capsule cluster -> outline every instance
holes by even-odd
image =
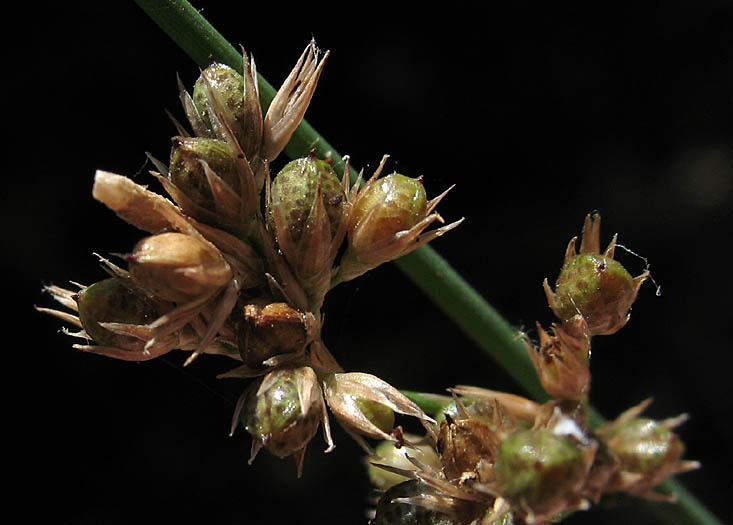
[[[586,216],[579,251],[574,238],[570,241],[554,292],[545,279],[544,287],[550,307],[559,319],[547,333],[538,323],[539,346],[521,334],[542,386],[553,399],[541,404],[513,394],[464,385],[451,388],[452,396],[441,399],[443,408],[434,415],[439,424],[433,433],[412,441],[422,443],[420,450],[398,453],[393,444],[385,443],[376,448],[381,458],[370,460],[369,477],[381,495],[371,524],[526,524],[551,523],[600,501],[604,494],[619,492],[654,500],[672,500],[674,496],[654,490],[657,485],[672,475],[699,467],[698,462],[681,460],[685,448],[673,429],[687,419],[685,415],[659,421],[641,416],[652,400],[646,400],[592,431],[587,420],[590,374],[589,364],[592,337],[616,333],[628,322],[630,308],[649,272],[633,277],[614,257],[616,235],[604,252],[600,252],[600,216]]]
[[[344,371],[321,340],[322,310],[325,295],[331,288],[411,251],[459,225],[459,221],[425,232],[430,225],[444,222],[434,209],[446,192],[429,201],[422,180],[395,173],[382,177],[386,156],[365,183],[360,173],[352,185],[348,157],[342,178],[334,171],[332,158],[319,158],[312,152],[286,163],[272,177],[271,169],[305,115],[327,58],[311,41],[266,110],[261,105],[254,60],[244,52],[241,72],[215,61],[202,71],[190,94],[179,79],[179,95],[189,128],[172,119],[178,133],[173,138],[168,163],[149,157],[156,170],[150,173],[170,197],[162,196],[124,176],[101,171],[96,172],[92,196],[147,235],[118,261],[100,259],[108,278],[88,286],[76,285],[75,291],[51,285],[45,289],[66,309],[38,308],[78,328],[68,334],[83,340],[79,350],[130,361],[145,361],[178,349],[190,352],[186,365],[202,354],[221,354],[241,363],[220,377],[249,379],[235,410],[231,432],[241,426],[252,436],[252,459],[262,447],[279,457],[294,456],[300,472],[306,447],[321,426],[330,451],[333,447],[327,410],[369,452],[368,437],[404,443],[400,428],[395,426],[395,413],[416,417],[428,427],[433,420],[389,383],[369,374]]]

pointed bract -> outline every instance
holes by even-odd
[[[322,70],[329,55],[328,51],[320,58],[320,50],[316,47],[315,42],[311,41],[304,51],[297,63],[275,96],[269,107],[264,120],[263,139],[261,153],[261,157],[270,162],[277,157],[290,140],[293,133],[300,123],[314,94]]]

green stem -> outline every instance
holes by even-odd
[[[438,254],[428,246],[424,246],[395,262],[399,268],[411,279],[490,356],[495,360],[533,397],[540,401],[548,398],[541,387],[523,346],[516,336],[516,331]],[[230,44],[186,0],[136,0],[138,5],[201,67],[208,65],[210,58],[227,64],[242,72],[242,58],[239,52]],[[679,498],[675,504],[650,504],[652,511],[666,523],[713,524],[720,523],[695,497],[674,481],[667,481],[662,486],[677,493]],[[342,156],[304,120],[284,151],[291,158],[303,156],[313,149],[319,157],[332,157],[336,171],[343,172]],[[263,109],[268,107],[275,93],[274,88],[259,75],[259,88]],[[590,422],[595,419],[594,413],[591,409]]]

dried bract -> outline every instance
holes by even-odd
[[[546,392],[557,399],[579,400],[588,393],[591,378],[588,363],[590,355],[590,336],[584,335],[587,330],[585,320],[582,316],[578,315],[563,325],[553,324],[552,337],[537,323],[540,344],[537,348],[525,339],[525,345],[536,370],[541,383]]]
[[[277,157],[290,140],[293,133],[301,121],[314,93],[321,73],[329,55],[328,50],[321,58],[320,51],[312,40],[275,96],[269,107],[264,120],[263,139],[261,154],[261,158],[271,161]]]
[[[333,373],[325,375],[323,382],[324,395],[328,406],[340,424],[371,454],[371,449],[360,436],[365,436],[400,443],[400,438],[385,431],[385,421],[390,420],[385,415],[385,408],[398,413],[418,418],[428,431],[433,431],[428,425],[435,424],[434,420],[426,415],[418,406],[389,384],[373,375],[363,373],[354,372],[350,373]]]

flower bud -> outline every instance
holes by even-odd
[[[76,297],[78,308],[79,318],[86,333],[99,345],[132,350],[138,350],[143,348],[146,342],[134,337],[115,333],[101,326],[100,323],[122,323],[136,325],[143,325],[153,322],[159,315],[151,300],[119,278],[109,278],[94,284],[82,290]]]
[[[520,431],[511,435],[500,445],[495,464],[496,479],[502,495],[518,508],[530,510],[536,517],[545,516],[549,517],[577,505],[579,501],[578,493],[585,480],[586,465],[580,449],[571,438],[556,434],[546,429]]]
[[[442,217],[432,212],[447,191],[428,202],[421,178],[414,179],[395,173],[379,179],[378,176],[384,164],[384,159],[376,172],[352,200],[347,223],[349,246],[342,259],[335,282],[350,280],[383,263],[402,256],[458,225],[460,220],[421,236],[422,231],[434,221],[443,222]]]
[[[557,280],[554,294],[545,279],[544,287],[551,309],[563,322],[567,322],[579,314],[586,320],[589,336],[613,334],[625,325],[629,317],[628,313],[641,285],[648,277],[650,273],[646,272],[635,278],[619,263],[613,259],[616,243],[615,236],[604,253],[599,253],[599,240],[600,218],[587,216],[579,254],[575,250],[575,237],[571,240],[566,251],[565,261]]]
[[[253,455],[251,461],[259,448],[263,446],[273,454],[281,458],[303,451],[316,432],[320,423],[322,414],[322,396],[315,373],[308,367],[291,369],[285,368],[275,370],[264,377],[257,390],[250,393],[240,420],[253,439]]]
[[[314,329],[308,321],[307,315],[292,308],[286,303],[263,300],[245,305],[243,309],[244,319],[238,335],[238,343],[241,355],[245,363],[251,367],[259,367],[267,360],[281,354],[294,354],[302,351],[311,338],[311,334]]]
[[[232,151],[226,142],[214,139],[197,137],[174,137],[171,151],[169,171],[171,183],[191,202],[178,202],[187,214],[204,220],[208,219],[198,209],[222,214],[230,218],[236,217],[240,210],[236,207],[232,211],[231,206],[226,206],[227,202],[220,194],[226,191],[238,195],[240,186],[240,181]],[[204,163],[218,180],[208,176]]]
[[[202,239],[175,232],[170,232],[144,238],[136,246],[131,255],[127,256],[130,274],[136,283],[157,297],[174,302],[183,302],[215,291],[229,282],[232,277],[232,270],[215,247]]]

